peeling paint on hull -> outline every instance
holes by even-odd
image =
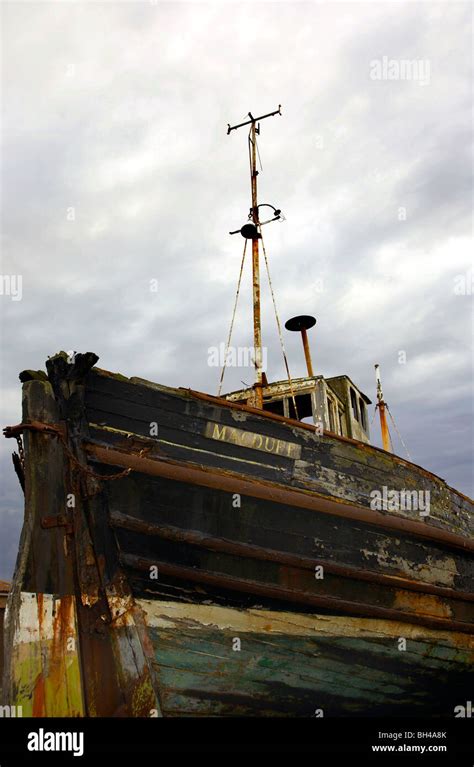
[[[231,715],[313,717],[318,708],[326,716],[451,716],[457,701],[467,695],[473,680],[474,639],[410,627],[392,622],[255,610],[246,611],[206,605],[192,605],[144,600],[139,602],[144,610],[154,646],[155,656],[154,668],[165,716],[188,715],[212,716]],[[402,635],[406,640],[406,650],[399,651],[399,640]]]
[[[84,712],[78,648],[77,618],[73,599],[66,597],[56,599],[50,595],[42,594],[22,593],[14,634],[12,663],[15,669],[15,684],[11,694],[14,706],[22,706],[24,716],[82,716]]]

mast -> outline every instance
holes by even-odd
[[[249,112],[249,120],[234,126],[228,125],[227,133],[246,125],[250,125],[249,136],[249,146],[252,205],[250,211],[249,219],[253,222],[253,226],[247,224],[240,230],[243,236],[252,240],[252,273],[253,295],[253,316],[254,346],[256,377],[254,387],[255,391],[256,407],[263,408],[263,380],[262,357],[261,318],[260,287],[259,246],[260,232],[259,209],[257,193],[257,179],[258,173],[256,160],[257,154],[256,136],[260,133],[260,126],[256,123],[266,118],[281,113],[281,104],[278,109],[272,112],[256,118]],[[278,219],[280,212],[275,211]]]
[[[381,430],[383,449],[389,452],[393,452],[392,448],[390,435],[386,417],[386,405],[383,394],[380,375],[379,365],[375,363],[375,368],[377,388],[377,403],[376,407],[379,411]]]
[[[255,389],[256,395],[256,407],[263,408],[262,357],[261,320],[260,287],[259,254],[259,236],[252,238],[252,264],[253,286],[253,314],[254,336],[255,363],[256,373]],[[258,172],[256,166],[256,137],[257,129],[255,121],[253,120],[251,126],[249,138],[250,145],[251,165],[251,185],[252,207],[252,218],[258,234],[259,218],[257,192],[257,178]]]

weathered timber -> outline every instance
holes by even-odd
[[[47,361],[48,381],[34,371],[24,371],[24,393],[41,392],[49,404],[24,411],[23,423],[6,430],[6,436],[24,435],[26,451],[25,522],[12,599],[14,621],[10,624],[7,703],[14,703],[21,683],[23,698],[32,698],[32,713],[125,716],[228,715],[311,716],[321,706],[327,715],[450,714],[459,694],[467,699],[472,669],[474,633],[472,502],[429,471],[362,442],[327,433],[319,437],[312,425],[190,390],[175,389],[94,369],[95,354],[69,356],[63,352]],[[372,494],[383,489],[430,494],[429,514],[421,516],[415,507],[372,509]],[[64,698],[54,694],[61,675],[75,683]],[[76,666],[71,666],[66,637],[76,639]],[[231,648],[236,636],[243,643],[239,653]],[[59,657],[55,670],[43,660]],[[401,637],[408,642],[403,653],[397,645]],[[19,626],[31,631],[29,644]]]
[[[118,485],[112,484],[108,489],[108,500],[111,514],[121,514],[120,509],[126,509],[127,516],[145,525],[172,525],[184,530],[194,530],[209,537],[222,537],[240,544],[249,543],[281,552],[351,567],[371,575],[384,574],[407,579],[415,583],[447,587],[457,591],[472,594],[473,588],[472,558],[466,553],[391,530],[382,529],[350,519],[340,519],[306,509],[242,495],[237,510],[233,504],[233,494],[217,489],[183,483],[146,475],[130,475]]]
[[[93,355],[77,355],[75,362],[68,362],[66,354],[62,353],[47,361],[50,383],[34,378],[25,383],[23,421],[28,424],[41,424],[43,428],[24,428],[26,475],[25,521],[9,611],[9,653],[5,677],[4,696],[9,705],[23,705],[24,712],[34,715],[148,716],[151,708],[159,709],[149,665],[142,648],[147,641],[142,618],[128,589],[122,588],[118,563],[110,557],[109,583],[105,583],[101,543],[93,538],[93,516],[88,505],[87,496],[100,493],[100,484],[87,467],[81,442],[88,429],[83,407],[84,375],[97,358]]]
[[[221,552],[254,559],[258,561],[269,561],[313,571],[318,567],[322,567],[324,571],[345,577],[385,584],[390,587],[400,588],[432,594],[450,599],[459,599],[465,601],[474,601],[474,594],[431,584],[422,580],[418,581],[410,580],[405,577],[389,575],[344,565],[317,557],[291,553],[284,550],[279,550],[226,538],[211,536],[198,530],[186,529],[167,524],[147,522],[117,511],[111,511],[110,516],[111,524],[115,527],[150,536],[156,536],[173,542],[188,544],[216,552]]]
[[[70,538],[62,525],[45,531],[41,525],[41,519],[47,514],[62,514],[66,508],[66,487],[63,479],[67,471],[63,453],[57,441],[45,432],[25,432],[24,437],[25,454],[28,458],[25,468],[25,515],[17,561],[6,616],[5,667],[4,671],[3,694],[5,704],[22,706],[24,715],[49,716],[76,716],[84,714],[76,604],[74,598],[74,550]],[[58,409],[49,383],[33,378],[23,386],[23,420],[38,420],[44,423],[57,423]]]
[[[314,580],[314,575],[288,566],[280,566],[272,572],[269,567],[260,565],[258,569],[258,581],[254,571],[252,578],[252,563],[247,561],[244,568],[229,557],[207,557],[208,570],[196,555],[193,566],[180,562],[176,548],[173,555],[166,560],[157,556],[147,557],[124,553],[120,557],[122,563],[130,568],[151,572],[154,567],[160,573],[173,576],[186,581],[213,585],[244,593],[267,597],[287,603],[303,604],[331,610],[337,614],[346,613],[368,617],[372,616],[434,627],[474,633],[472,604],[459,601],[448,605],[437,598],[424,595],[408,594],[401,589],[394,590],[378,588],[373,584],[357,583],[330,575],[318,582]]]
[[[185,605],[167,601],[140,600],[151,634],[156,656],[155,673],[160,686],[165,716],[186,715],[314,716],[317,709],[324,709],[324,716],[405,715],[409,712],[427,716],[451,716],[459,697],[468,693],[472,672],[466,673],[474,652],[474,638],[382,620],[372,620],[257,610],[241,610],[209,605]],[[406,652],[398,652],[399,636],[406,636]],[[234,638],[239,636],[240,652],[233,651]]]
[[[363,522],[406,533],[468,551],[474,551],[474,542],[459,535],[428,524],[410,520],[400,516],[385,514],[297,488],[291,488],[263,481],[259,482],[253,478],[242,479],[238,474],[223,470],[215,472],[203,466],[166,459],[144,457],[140,454],[107,448],[88,442],[85,449],[92,460],[107,465],[129,468],[137,472],[224,490],[230,493],[240,493],[259,498],[265,498],[277,503],[284,503]]]
[[[107,545],[106,537],[100,534],[94,524],[96,497],[101,489],[99,480],[86,471],[80,472],[81,465],[87,470],[87,461],[82,442],[88,431],[84,405],[85,378],[97,355],[76,355],[72,364],[60,353],[47,362],[49,377],[56,394],[66,427],[71,450],[75,456],[75,465],[71,467],[71,481],[74,485],[74,538],[76,551],[79,594],[77,602],[81,636],[81,651],[87,671],[83,676],[87,714],[97,716],[148,716],[151,708],[160,709],[152,681],[148,662],[143,649],[143,633],[134,620],[138,614],[128,587],[113,558],[104,567],[104,557]]]

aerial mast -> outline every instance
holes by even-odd
[[[251,178],[251,194],[252,206],[250,210],[249,220],[253,223],[244,225],[240,231],[245,238],[252,240],[252,267],[253,301],[254,347],[255,355],[256,380],[254,385],[255,391],[256,407],[263,408],[263,380],[262,357],[261,320],[260,289],[259,256],[259,240],[261,236],[259,232],[260,223],[259,218],[259,208],[257,196],[257,148],[256,137],[260,132],[259,121],[271,116],[281,114],[281,104],[276,111],[257,117],[253,117],[252,112],[247,113],[250,119],[240,124],[232,126],[228,125],[227,133],[250,124],[249,137],[250,172]],[[274,210],[276,218],[279,218],[280,211]]]
[[[376,407],[379,411],[381,430],[383,449],[389,452],[393,452],[389,430],[386,417],[386,402],[384,401],[384,397],[382,389],[380,374],[379,365],[375,363],[375,367],[377,390],[377,402]]]

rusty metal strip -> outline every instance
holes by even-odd
[[[394,576],[349,566],[340,565],[331,561],[265,548],[261,546],[211,536],[196,530],[189,530],[166,524],[150,523],[122,513],[113,511],[109,514],[112,526],[162,538],[167,540],[186,543],[218,552],[264,561],[270,561],[303,569],[314,570],[315,566],[322,566],[326,572],[345,577],[383,584],[393,588],[401,588],[448,598],[474,602],[474,594],[432,584],[421,581],[417,582],[400,576]]]
[[[424,616],[414,613],[407,613],[404,609],[399,610],[349,601],[329,596],[319,596],[306,591],[286,588],[278,585],[260,583],[256,581],[239,578],[222,573],[217,574],[209,571],[136,556],[136,555],[121,553],[120,558],[121,563],[137,570],[149,572],[151,567],[157,567],[161,573],[185,580],[202,583],[222,588],[290,602],[294,602],[337,611],[355,614],[366,617],[372,617],[424,625],[433,628],[441,628],[469,633],[474,633],[474,625],[433,616]]]
[[[64,430],[57,424],[47,423],[35,420],[30,420],[32,421],[24,422],[12,426],[8,426],[3,429],[3,433],[6,438],[14,438],[18,435],[22,434],[25,431],[32,431],[62,435]]]
[[[67,431],[65,425],[50,424],[34,420],[20,423],[14,426],[8,426],[3,429],[4,436],[7,438],[18,438],[25,431],[31,431],[49,434],[58,437],[69,459],[82,474],[87,475],[97,480],[104,481],[112,481],[126,476],[130,472],[130,468],[118,473],[118,474],[102,476],[96,474],[92,471],[84,464],[79,461],[69,445],[67,439]]]
[[[131,453],[107,448],[89,441],[85,445],[86,451],[92,458],[103,464],[129,468],[133,471],[186,483],[199,485],[267,500],[277,503],[304,508],[323,513],[354,520],[422,538],[465,551],[474,552],[474,541],[466,539],[459,535],[442,530],[431,525],[385,514],[360,506],[324,496],[299,488],[288,488],[278,483],[248,478],[227,470],[217,470],[168,459],[143,457]]]

